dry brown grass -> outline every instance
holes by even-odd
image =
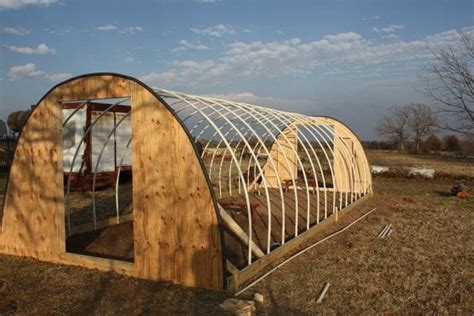
[[[259,313],[287,315],[292,314],[453,314],[472,315],[474,311],[474,263],[473,222],[474,198],[463,200],[447,195],[453,180],[430,180],[395,178],[374,178],[375,196],[339,221],[340,226],[376,206],[375,212],[340,235],[316,247],[287,264],[243,295],[248,298],[256,291],[265,295],[265,303],[259,306]],[[185,288],[165,283],[134,279],[111,273],[39,262],[31,259],[0,255],[0,314],[14,311],[18,314],[200,314],[222,314],[218,307],[230,294],[222,292]],[[474,177],[474,163],[450,157],[417,156],[379,151],[367,151],[371,163],[395,167],[412,166],[433,168],[438,172]],[[379,231],[387,223],[393,223],[394,231],[387,239],[376,238]],[[322,304],[316,304],[317,296],[327,281],[332,284]],[[109,198],[110,192],[102,191],[99,198]],[[328,231],[316,236],[315,241],[321,239]],[[0,175],[0,188],[5,180]]]
[[[375,196],[353,213],[352,217],[377,206],[377,211],[342,234],[318,246],[281,268],[242,296],[250,297],[255,290],[265,295],[265,304],[259,307],[260,313],[277,314],[375,314],[385,313],[406,314],[434,313],[447,314],[472,314],[474,310],[474,245],[472,241],[474,199],[466,200],[444,196],[452,184],[446,180],[431,181],[414,179],[399,179],[377,178],[375,182]],[[164,283],[133,279],[112,273],[106,273],[74,267],[49,264],[27,259],[1,255],[0,260],[0,304],[20,314],[184,314],[200,314],[221,313],[217,305],[230,295],[225,293],[198,289],[189,289]],[[377,239],[377,234],[384,224],[394,224],[394,232],[386,239]],[[314,302],[325,282],[330,282],[332,286],[322,304],[318,305]]]
[[[474,274],[474,246],[472,239],[474,201],[444,196],[444,192],[449,190],[450,183],[437,181],[380,178],[375,181],[377,192],[364,208],[378,207],[376,212],[354,228],[330,241],[311,250],[272,275],[254,289],[264,294],[269,299],[266,308],[297,314],[303,313],[368,314],[390,313],[399,314],[437,313],[446,314],[471,314],[474,310],[473,290]],[[333,285],[322,305],[318,305],[314,302],[326,281]],[[378,231],[387,223],[393,223],[394,231],[386,240],[377,238]]]
[[[474,177],[474,161],[455,157],[453,156],[431,155],[414,155],[395,151],[379,150],[367,150],[366,152],[371,165],[378,165],[397,168],[408,167],[414,167],[431,168],[440,173],[458,176],[465,176]]]

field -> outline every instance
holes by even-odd
[[[336,225],[341,226],[375,207],[376,211],[342,234],[319,245],[292,261],[243,294],[241,298],[251,298],[254,292],[261,292],[265,298],[264,304],[257,307],[260,313],[289,315],[294,314],[454,314],[471,315],[474,311],[474,264],[473,221],[474,198],[462,199],[447,195],[454,181],[449,178],[431,180],[376,177],[374,181],[375,195],[355,211],[343,217]],[[145,281],[108,273],[68,266],[55,265],[24,258],[0,255],[0,315],[15,311],[19,314],[197,314],[223,313],[217,306],[230,295],[222,292],[186,288],[162,282]],[[373,164],[398,166],[402,165],[434,167],[441,172],[461,176],[474,174],[474,163],[453,158],[400,155],[393,159],[384,152],[370,151],[369,158]],[[382,239],[376,237],[381,228],[390,222],[395,229],[389,237]],[[330,282],[331,286],[322,304],[316,304],[317,297],[326,282]],[[322,239],[330,231],[323,231],[314,240]],[[339,227],[330,227],[333,231]]]
[[[439,156],[441,155],[411,155],[395,151],[381,150],[368,150],[367,154],[372,165],[377,165],[397,168],[408,167],[433,168],[437,172],[445,175],[474,177],[474,160],[470,159],[470,160],[447,155]]]

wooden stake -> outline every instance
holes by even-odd
[[[391,230],[392,224],[390,224],[382,235],[381,237],[383,238],[387,236],[388,232]]]
[[[388,225],[385,225],[380,232],[379,231],[378,237],[381,237],[385,232],[385,231],[388,227]]]
[[[331,284],[328,282],[323,289],[316,303],[319,304],[320,304],[325,296],[327,291]]]

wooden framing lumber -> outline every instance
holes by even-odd
[[[240,289],[276,264],[285,257],[294,253],[302,246],[310,240],[323,229],[333,224],[336,220],[336,216],[330,216],[325,220],[314,226],[297,237],[287,242],[245,268],[227,278],[228,289],[232,292],[236,292]],[[372,195],[371,192],[347,207],[340,213],[339,218],[343,217],[348,212],[353,208],[357,207]]]
[[[220,216],[222,220],[225,225],[234,235],[238,237],[241,242],[247,246],[248,246],[249,239],[248,236],[243,230],[232,218],[225,210],[224,208],[219,205],[219,208]],[[255,242],[251,241],[251,249],[254,255],[260,258],[264,256],[264,253],[258,246]]]

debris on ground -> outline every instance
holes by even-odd
[[[235,315],[244,316],[249,316],[254,315],[256,310],[255,303],[252,301],[241,300],[234,298],[229,298],[219,305],[220,308]]]
[[[379,231],[378,237],[383,238],[390,235],[392,231],[392,224],[388,224],[384,226],[380,232]]]
[[[264,296],[263,295],[259,293],[255,293],[254,296],[254,301],[258,302],[259,303],[263,303],[264,299]]]
[[[389,167],[373,165],[372,164],[371,169],[372,174],[376,174],[388,172],[389,171]]]
[[[327,292],[331,284],[328,281],[324,287],[316,303],[319,304],[321,303]]]
[[[435,174],[435,170],[434,169],[424,168],[418,168],[412,167],[414,168],[408,168],[408,176],[419,176],[424,178],[433,179]]]
[[[451,194],[460,198],[468,198],[470,189],[463,181],[457,181],[453,186],[451,189]]]

